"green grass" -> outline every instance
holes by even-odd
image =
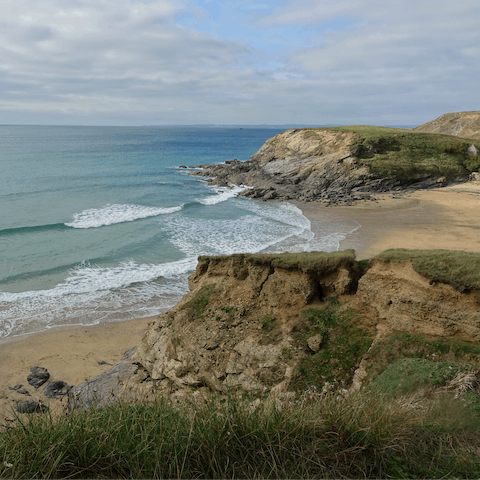
[[[368,166],[373,173],[384,175],[393,175],[406,178],[427,174],[431,174],[449,178],[464,177],[471,171],[476,171],[480,166],[480,156],[471,156],[467,155],[467,149],[472,143],[480,149],[480,142],[476,140],[470,140],[448,135],[417,132],[395,128],[368,126],[324,127],[320,130],[328,130],[350,132],[355,133],[355,139],[350,148],[361,164]]]
[[[208,259],[216,262],[230,258],[242,260],[256,264],[269,264],[274,267],[289,269],[299,269],[305,272],[313,272],[319,274],[323,274],[331,272],[343,266],[352,268],[356,268],[355,253],[351,248],[343,251],[327,253],[323,252],[286,253],[278,254],[236,254],[225,256],[200,256],[198,260],[204,260]]]
[[[303,391],[314,385],[320,391],[326,382],[348,385],[362,357],[371,345],[373,337],[368,331],[356,326],[352,311],[340,311],[341,306],[335,298],[329,298],[323,310],[312,308],[304,309],[303,316],[305,321],[293,329],[293,333],[302,344],[305,351],[311,353],[299,361],[292,380],[291,388],[297,391]],[[308,338],[320,333],[323,340],[323,345],[317,353],[312,354],[307,345]]]
[[[452,379],[459,370],[467,371],[472,369],[469,365],[459,365],[452,362],[433,362],[425,359],[413,358],[400,360],[394,363],[375,379],[372,386],[377,390],[382,392],[390,396],[394,395],[410,393],[423,387],[430,386],[438,387],[444,385],[448,380]]]
[[[480,289],[480,254],[460,251],[444,250],[421,250],[391,249],[383,252],[375,257],[384,260],[391,260],[404,261],[411,260],[416,271],[430,279],[431,282],[437,282],[449,284],[461,292],[469,290],[476,290]]]
[[[440,338],[430,339],[420,334],[411,334],[403,332],[395,332],[394,334],[377,342],[369,351],[368,382],[373,381],[393,365],[406,359],[425,362],[429,362],[431,368],[436,369],[436,363],[445,364],[454,367],[454,365],[480,368],[480,344],[457,338]]]
[[[460,428],[451,424],[449,415],[442,415],[441,420],[387,401],[383,395],[359,394],[338,399],[333,394],[318,401],[305,401],[300,398],[278,409],[274,402],[261,404],[257,409],[251,409],[249,400],[230,399],[223,403],[216,398],[201,404],[174,405],[162,400],[152,405],[131,405],[119,402],[103,409],[95,408],[55,418],[48,415],[34,414],[30,420],[3,431],[0,437],[0,478],[445,478],[479,478],[480,467],[476,453],[480,445],[477,433],[464,422]]]
[[[207,285],[202,287],[194,299],[190,300],[185,306],[192,308],[193,311],[196,318],[201,318],[209,302],[211,296],[216,293],[216,289],[215,284],[210,284],[212,285]]]

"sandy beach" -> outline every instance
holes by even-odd
[[[296,204],[311,222],[314,233],[319,232],[321,227],[319,220],[327,214],[332,220],[359,227],[340,242],[340,251],[349,248],[355,249],[357,260],[369,258],[389,248],[426,249],[444,249],[480,252],[480,182],[469,182],[464,184],[432,190],[420,191],[394,199],[390,194],[377,195],[378,201],[360,203],[350,206],[326,207],[321,203]]]
[[[9,338],[0,340],[0,426],[7,419],[13,419],[12,411],[17,401],[41,400],[46,403],[45,398],[41,393],[43,386],[37,390],[26,382],[31,367],[38,366],[46,368],[50,374],[50,380],[60,380],[74,386],[107,370],[118,362],[125,351],[140,343],[148,324],[153,318],[140,319],[87,327],[83,326],[64,328],[60,327],[40,333]],[[29,392],[30,396],[19,393],[9,388],[20,384]],[[52,400],[49,405],[55,410],[62,408],[61,402]]]
[[[340,249],[354,248],[358,259],[369,258],[388,248],[433,249],[447,249],[480,252],[480,181],[434,190],[416,192],[398,199],[386,194],[379,196],[377,202],[367,202],[351,206],[327,207],[320,203],[296,204],[310,220],[314,232],[320,232],[320,219],[326,215],[331,219],[358,228],[340,243]],[[0,340],[0,424],[13,418],[12,410],[17,401],[44,399],[43,395],[28,384],[26,380],[32,366],[46,367],[51,375],[51,380],[62,380],[70,385],[76,385],[101,373],[120,360],[123,353],[130,348],[139,344],[150,318],[86,327],[59,328],[36,334]],[[24,395],[8,388],[22,384],[31,396]],[[59,409],[59,402],[52,401],[52,406]]]

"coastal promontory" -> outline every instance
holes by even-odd
[[[394,128],[362,126],[292,129],[272,137],[246,162],[233,160],[217,165],[202,165],[202,170],[191,172],[191,174],[210,178],[209,183],[225,188],[230,184],[250,186],[240,194],[251,198],[311,201],[322,201],[328,204],[343,202],[349,203],[371,198],[375,193],[386,192],[396,193],[444,186],[454,182],[462,182],[467,180],[472,171],[478,170],[480,163],[480,142],[437,133],[423,133]]]

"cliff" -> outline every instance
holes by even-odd
[[[243,196],[266,199],[296,199],[302,201],[320,200],[327,203],[352,202],[371,198],[371,195],[379,192],[421,189],[443,186],[453,181],[465,181],[471,171],[478,168],[479,158],[476,151],[470,151],[471,143],[452,136],[418,133],[406,130],[381,127],[354,126],[348,127],[309,129],[293,129],[277,135],[270,139],[246,163],[233,160],[220,165],[202,165],[202,170],[190,174],[214,178],[210,184],[224,187],[233,184],[254,187],[243,192]]]
[[[443,341],[447,345],[437,356],[452,359],[455,351],[452,341],[457,345],[476,345],[480,340],[480,292],[478,278],[465,289],[457,279],[456,287],[417,272],[415,261],[374,258],[363,275],[352,250],[331,254],[320,253],[265,255],[240,255],[200,258],[195,272],[189,279],[190,292],[174,307],[150,324],[141,344],[110,371],[75,388],[72,396],[85,405],[98,400],[109,402],[120,396],[145,400],[165,395],[177,400],[215,392],[220,395],[235,391],[257,395],[271,393],[279,397],[292,391],[332,382],[346,389],[355,390],[374,380],[373,372],[380,373],[378,360],[384,349],[377,346],[387,341],[395,342],[397,333],[407,334],[408,341],[402,340],[397,349],[416,339],[415,351],[427,356],[436,351],[427,346]],[[480,265],[479,255],[467,254],[470,265]]]
[[[448,113],[442,115],[434,120],[421,125],[413,129],[412,131],[453,135],[459,137],[473,139],[480,139],[480,111],[470,111],[466,112]]]

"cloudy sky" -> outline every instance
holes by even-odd
[[[418,125],[447,112],[480,110],[480,0],[294,0],[289,1],[255,0],[216,1],[206,0],[0,0],[0,123],[60,125],[297,124],[321,125],[330,124]]]

